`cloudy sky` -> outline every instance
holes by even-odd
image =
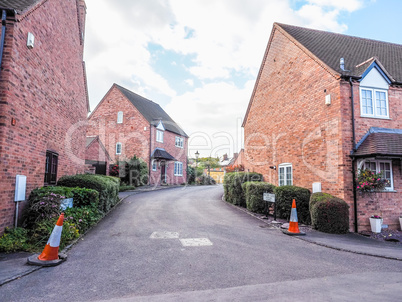
[[[189,134],[189,155],[193,156],[197,149],[202,156],[232,154],[241,148],[241,125],[272,28],[274,22],[284,23],[367,38],[402,44],[401,0],[86,0],[87,14],[85,56],[91,111],[96,106],[111,86],[116,83],[159,104]]]

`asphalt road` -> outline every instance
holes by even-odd
[[[128,197],[108,216],[82,240],[69,251],[67,261],[56,267],[44,268],[29,275],[0,287],[0,301],[303,301],[399,301],[402,296],[402,262],[338,251],[319,246],[282,234],[279,230],[266,228],[260,221],[221,201],[223,190],[221,186],[178,188],[145,193]]]

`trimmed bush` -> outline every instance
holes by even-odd
[[[216,183],[216,181],[210,176],[204,175],[202,175],[196,178],[196,184],[199,185],[215,185]]]
[[[261,174],[253,172],[236,172],[232,173],[226,173],[224,180],[224,184],[225,200],[235,205],[246,207],[246,202],[244,194],[242,187],[242,184],[249,181],[253,181],[260,182],[263,180],[263,176]]]
[[[313,228],[319,231],[328,233],[341,234],[347,233],[349,230],[349,205],[343,200],[326,193],[315,193],[311,195],[310,202],[310,207],[312,224]]]
[[[57,194],[65,198],[72,198],[74,199],[73,203],[75,207],[80,207],[88,205],[98,205],[99,201],[99,193],[95,190],[77,187],[73,188],[69,187],[57,186],[49,186],[47,187],[43,187],[34,189],[31,193],[29,197],[29,204],[33,204],[38,202],[45,197],[50,195],[50,193]]]
[[[118,198],[120,180],[118,178],[109,176],[88,174],[80,174],[78,175],[68,176],[64,176],[60,178],[57,184],[58,186],[75,187],[87,188],[95,190],[99,192],[99,203],[98,208],[106,214],[119,200],[119,196]]]
[[[296,200],[297,213],[298,217],[298,222],[309,225],[311,222],[310,212],[309,210],[310,192],[308,189],[295,186],[281,186],[275,188],[274,193],[275,191],[276,204],[277,216],[284,219],[289,219],[290,217],[293,198]]]
[[[244,182],[242,187],[245,197],[247,209],[253,212],[260,213],[265,213],[267,210],[267,202],[263,200],[263,193],[273,193],[275,186],[271,184],[264,182]]]

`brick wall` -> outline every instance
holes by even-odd
[[[264,63],[244,129],[245,133],[245,139],[244,158],[247,163],[246,169],[263,174],[266,181],[278,185],[278,170],[269,169],[269,165],[278,167],[282,163],[291,163],[293,167],[293,184],[311,189],[313,182],[322,182],[322,187],[330,193],[338,195],[343,193],[342,185],[338,183],[337,168],[340,163],[342,146],[339,142],[340,128],[340,94],[339,83],[336,78],[316,62],[280,32],[276,29],[273,34],[268,54]],[[325,105],[325,98],[327,94],[331,95],[332,105]]]
[[[164,149],[178,160],[183,163],[183,176],[174,176],[174,162],[168,162],[166,168],[166,172],[168,183],[173,184],[180,184],[186,182],[187,142],[187,138],[184,138],[184,148],[179,148],[175,146],[175,138],[177,134],[165,130],[164,139],[164,143],[156,142],[156,128],[149,123],[128,99],[122,94],[118,88],[113,86],[105,96],[90,116],[87,131],[87,136],[94,136],[99,135],[100,140],[104,145],[109,153],[113,162],[129,159],[135,155],[144,160],[150,168],[150,154],[156,147]],[[159,163],[156,171],[152,171],[152,166],[150,169],[150,184],[160,184],[161,174]],[[116,145],[119,141],[122,145],[122,154],[116,155]],[[123,123],[117,123],[117,116],[119,111],[123,111]]]
[[[99,136],[100,141],[103,143],[111,158],[111,161],[114,163],[120,160],[128,160],[135,155],[149,164],[150,144],[149,140],[150,132],[150,124],[121,92],[113,85],[94,111],[93,111],[88,120],[87,136]],[[119,111],[123,111],[123,123],[117,123],[117,116]],[[116,144],[121,142],[122,146],[121,154],[116,154]]]
[[[152,126],[152,152],[156,148],[160,148],[164,149],[171,155],[179,162],[183,164],[183,176],[174,176],[174,161],[167,162],[166,173],[166,182],[169,184],[181,184],[186,183],[187,175],[187,147],[188,139],[175,133],[167,131],[164,132],[164,142],[162,143],[156,141],[156,128]],[[159,163],[157,166],[157,171],[152,171],[151,167],[150,182],[152,184],[160,184],[161,176],[161,169]],[[183,148],[177,147],[175,145],[175,139],[178,135],[178,137],[183,137]]]
[[[85,154],[85,159],[86,161],[105,162],[106,166],[106,175],[109,175],[109,169],[110,159],[104,148],[103,144],[100,143],[99,139],[95,139],[87,146]],[[89,168],[90,166],[87,165]]]
[[[402,187],[401,176],[401,164],[400,160],[393,160],[392,162],[394,187],[396,191],[380,193],[371,197],[365,197],[357,194],[357,211],[359,230],[370,230],[369,217],[372,215],[382,215],[385,224],[389,225],[390,228],[399,229],[399,217],[402,212],[402,197],[399,191]],[[402,113],[402,87],[391,86],[388,92],[390,115],[390,120],[384,119],[367,118],[361,117],[360,106],[359,82],[353,82],[354,99],[355,125],[356,143],[358,143],[371,127],[376,127],[396,129],[402,129],[402,123],[401,119]],[[351,209],[353,209],[353,193],[351,167],[352,161],[349,156],[352,149],[352,125],[351,123],[350,84],[343,81],[341,82],[342,100],[343,107],[341,111],[343,123],[343,132],[344,149],[343,154],[347,169],[345,169],[343,175],[345,187],[345,193],[343,198],[351,205]],[[355,165],[357,171],[357,163]]]
[[[321,182],[323,191],[344,199],[350,206],[350,226],[353,231],[354,220],[353,195],[351,166],[352,160],[349,155],[352,149],[352,133],[350,93],[350,86],[348,82],[340,80],[305,51],[290,40],[279,30],[275,28],[266,54],[244,126],[245,140],[244,157],[241,161],[247,170],[263,173],[265,181],[278,185],[278,166],[282,163],[291,163],[293,168],[293,185],[311,189],[314,182]],[[377,213],[380,207],[386,223],[395,228],[401,209],[400,203],[401,199],[400,194],[394,192],[379,194],[380,203],[358,197],[358,216],[359,230],[367,229],[369,223],[368,216]],[[389,90],[390,120],[360,118],[359,88],[358,83],[354,83],[356,130],[356,142],[360,140],[370,127],[401,128],[401,88],[393,87]],[[395,188],[401,185],[400,160],[393,160],[393,167]],[[331,95],[331,105],[325,105],[325,95]],[[268,168],[276,165],[276,170]]]
[[[77,18],[77,2],[73,0],[51,0],[44,2],[31,12],[22,16],[18,16],[19,21],[15,22],[14,17],[8,16],[0,85],[0,159],[2,166],[2,177],[0,181],[0,233],[8,226],[13,225],[15,204],[13,203],[16,174],[27,175],[27,197],[33,188],[43,186],[46,149],[59,153],[58,177],[68,174],[82,173],[84,169],[85,135],[85,125],[87,110],[86,92],[84,83],[83,60],[83,46],[80,42]],[[29,50],[26,45],[28,31],[35,35],[35,47]],[[15,118],[15,125],[10,124]]]

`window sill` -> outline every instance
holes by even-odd
[[[359,117],[364,118],[378,119],[387,120],[392,120],[391,118],[387,117],[382,117],[368,116],[362,115]]]

